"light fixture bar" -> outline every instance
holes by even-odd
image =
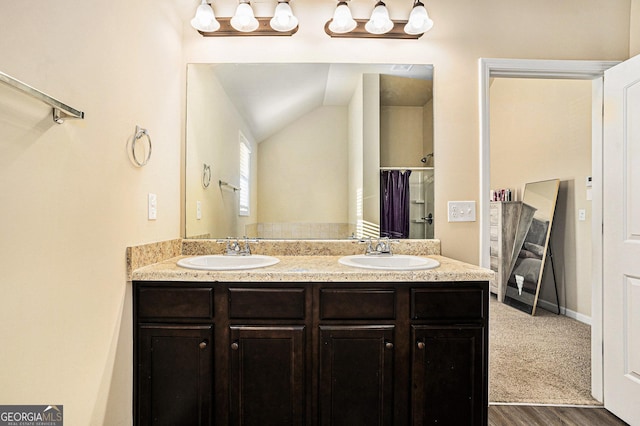
[[[215,37],[222,36],[226,37],[233,36],[290,36],[294,34],[298,31],[298,26],[291,30],[282,32],[274,30],[270,25],[271,17],[256,17],[259,23],[259,25],[257,29],[251,32],[241,32],[234,29],[230,23],[231,17],[223,18],[218,17],[217,20],[220,24],[220,29],[214,32],[207,32],[199,31],[200,34],[206,37]]]
[[[404,20],[391,20],[394,24],[393,28],[388,32],[383,34],[373,34],[368,32],[365,28],[366,23],[370,20],[367,19],[355,19],[357,25],[355,29],[347,33],[334,33],[329,29],[330,19],[325,25],[325,32],[330,36],[334,38],[371,38],[404,39],[419,39],[424,34],[415,34],[415,35],[404,33],[404,27],[408,21]]]

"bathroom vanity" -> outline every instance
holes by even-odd
[[[486,425],[488,400],[488,304],[490,271],[438,256],[442,266],[428,271],[370,271],[339,265],[335,256],[280,256],[280,264],[258,270],[229,272],[191,271],[175,266],[175,259],[138,270],[133,275],[134,319],[134,424],[257,425],[419,425],[427,424]]]

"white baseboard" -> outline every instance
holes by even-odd
[[[574,319],[578,321],[586,324],[591,326],[591,317],[571,310],[565,308],[565,307],[560,306],[560,314]],[[538,299],[538,304],[541,308],[554,313],[558,313],[557,304],[555,303],[540,299]]]

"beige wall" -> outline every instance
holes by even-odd
[[[258,160],[258,222],[319,222],[346,223],[348,219],[347,183],[348,177],[348,124],[347,107],[321,107],[304,116],[274,135],[259,143],[260,153]]]
[[[362,96],[363,107],[363,218],[364,222],[375,224],[379,227],[380,221],[380,186],[379,182],[380,170],[380,104],[379,100],[380,94],[380,77],[376,74],[362,74],[363,88],[363,98]]]
[[[258,168],[259,148],[247,126],[215,76],[212,67],[204,65],[189,65],[187,73],[188,79],[186,136],[189,142],[186,154],[189,169],[185,170],[186,189],[190,203],[185,206],[187,236],[209,235],[213,238],[220,238],[245,235],[245,224],[255,223],[258,209],[258,190],[251,191],[252,209],[248,217],[238,217],[239,193],[219,187],[219,180],[227,182],[235,186],[239,186],[239,136],[241,131],[251,145],[252,167],[251,174],[252,186],[256,189]],[[211,166],[211,180],[208,188],[202,185],[203,162]],[[202,219],[198,220],[196,213],[196,203],[201,200]]]
[[[363,122],[364,118],[363,109],[363,87],[362,80],[360,78],[349,103],[348,110],[348,182],[349,223],[356,224],[362,224],[363,218],[363,175],[364,157],[363,146],[363,131],[364,127]]]
[[[430,152],[424,152],[424,126],[423,122],[424,112],[424,107],[400,106],[385,106],[381,108],[380,125],[381,130],[380,145],[380,165],[384,167],[422,167],[421,158]]]
[[[629,58],[640,54],[640,0],[631,0],[631,7],[630,38],[630,45]]]
[[[423,113],[423,152],[425,156],[429,154],[434,152],[434,127],[433,123],[434,119],[433,112],[433,99],[431,99],[422,107]],[[434,158],[432,158],[425,164],[421,164],[421,166],[434,166]]]
[[[562,306],[590,318],[591,306],[591,221],[592,202],[587,199],[586,177],[591,175],[591,81],[498,78],[493,80],[490,91],[491,103],[491,188],[517,188],[518,199],[522,200],[522,193],[525,183],[558,178],[561,182],[552,229],[551,244]],[[545,278],[542,285],[540,299],[556,304],[551,268],[545,270]],[[581,208],[586,211],[586,221],[578,221],[578,213]]]
[[[25,99],[2,109],[0,133],[0,257],[3,265],[0,338],[4,349],[0,352],[1,402],[6,403],[64,403],[67,424],[131,424],[131,305],[126,293],[124,253],[126,246],[180,236],[180,181],[182,126],[184,115],[184,62],[379,62],[435,64],[434,121],[436,162],[436,236],[442,239],[442,254],[474,263],[478,260],[478,223],[449,223],[445,220],[446,200],[478,200],[478,57],[624,60],[630,55],[629,0],[571,0],[563,1],[463,0],[426,3],[436,26],[426,35],[415,41],[331,39],[321,30],[335,8],[335,2],[300,2],[292,5],[300,20],[300,30],[292,37],[253,37],[203,38],[187,24],[198,2],[116,0],[106,3],[63,0],[55,2],[28,0],[3,3],[0,19],[0,69],[87,112],[87,120],[51,125],[48,110]],[[152,160],[140,170],[130,165],[125,147],[137,124],[149,129],[154,143]],[[393,19],[405,19],[411,2],[387,0]],[[147,193],[158,194],[158,220],[148,222],[146,215]],[[236,1],[214,2],[218,16],[231,16]],[[369,2],[351,2],[355,17],[367,17],[371,7]],[[258,16],[270,14],[271,4],[255,3]]]
[[[184,91],[184,67],[181,60],[182,21],[173,1],[119,0],[103,3],[62,0],[55,2],[25,1],[3,3],[0,15],[0,70],[21,80],[85,112],[86,120],[69,120],[60,126],[51,122],[51,109],[3,86],[0,91],[0,263],[2,267],[0,307],[0,404],[64,404],[65,425],[131,424],[131,309],[126,280],[125,249],[130,245],[178,237],[180,226],[180,160],[181,120]],[[138,124],[149,130],[154,149],[148,165],[136,169],[129,160],[126,148]],[[147,221],[147,193],[157,193],[158,220]]]

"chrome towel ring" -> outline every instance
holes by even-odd
[[[204,164],[203,168],[202,183],[204,188],[208,188],[210,184],[211,178],[211,167],[205,163]]]
[[[147,129],[142,128],[136,124],[136,132],[131,145],[132,155],[132,159],[137,166],[140,167],[145,166],[148,162],[151,156],[152,150],[152,144],[150,136]],[[136,142],[144,136],[146,136],[148,143],[148,150],[145,158],[143,161],[139,161],[136,155]]]

